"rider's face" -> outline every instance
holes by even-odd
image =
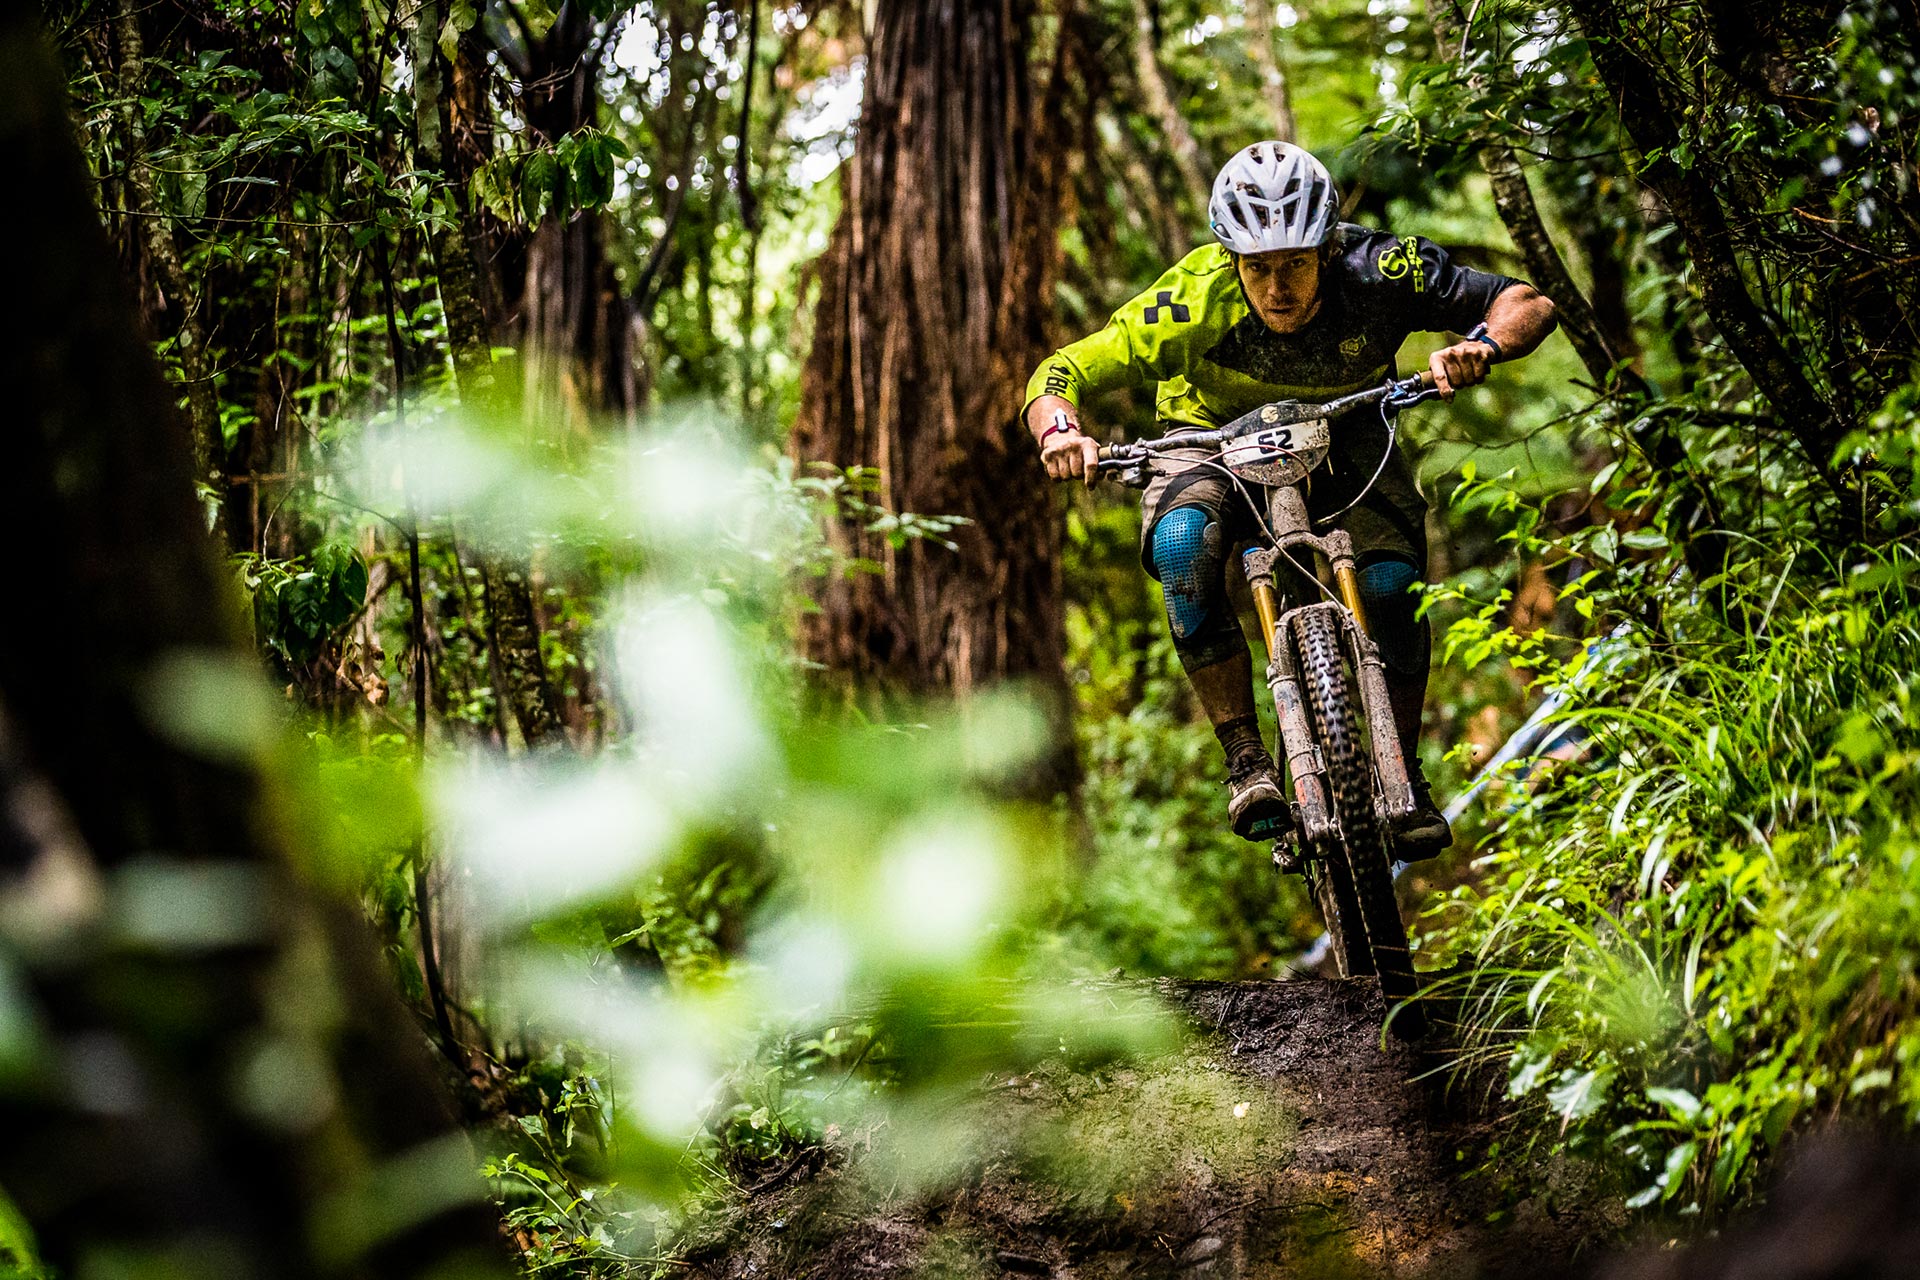
[[[1319,285],[1320,254],[1318,249],[1305,248],[1273,251],[1237,257],[1236,264],[1245,293],[1254,311],[1271,330],[1280,333],[1293,333],[1304,327],[1316,313],[1320,302]]]

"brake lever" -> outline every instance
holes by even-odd
[[[1406,396],[1389,396],[1383,403],[1386,408],[1395,413],[1434,399],[1441,398],[1441,392],[1433,388],[1424,388],[1420,391]]]
[[[1133,458],[1106,460],[1097,465],[1096,473],[1099,477],[1113,480],[1127,487],[1144,488],[1151,479],[1145,456]]]
[[[1149,481],[1148,455],[1131,445],[1104,446],[1096,463],[1096,471],[1100,476],[1111,478],[1128,487],[1144,488]]]
[[[1393,385],[1409,390],[1398,390],[1385,397],[1381,402],[1384,409],[1396,413],[1433,399],[1441,398],[1441,390],[1417,376]]]

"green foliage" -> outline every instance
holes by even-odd
[[[1093,863],[1074,887],[1068,930],[1093,962],[1118,965],[1131,974],[1230,979],[1274,976],[1321,931],[1298,878],[1283,877],[1273,866],[1268,845],[1243,842],[1225,825],[1224,761],[1209,726],[1178,712],[1185,685],[1169,640],[1161,637],[1144,656],[1146,696],[1125,716],[1082,718],[1081,743],[1087,771],[1082,800],[1093,846]],[[1091,638],[1078,625],[1072,629],[1079,643],[1091,647]]]
[[[0,1188],[0,1280],[53,1280],[53,1272],[38,1261],[32,1230],[4,1191]]]
[[[823,717],[794,695],[795,661],[783,628],[816,575],[864,571],[838,561],[821,534],[824,519],[876,522],[901,538],[937,538],[952,522],[903,518],[870,504],[871,477],[748,458],[698,419],[561,463],[489,432],[435,434],[436,485],[421,495],[424,526],[458,525],[495,545],[538,546],[548,566],[595,584],[588,634],[624,731],[594,756],[508,758],[442,750],[427,784],[429,858],[458,892],[457,931],[499,977],[456,996],[477,1021],[537,1048],[499,1087],[512,1129],[485,1169],[532,1266],[641,1266],[703,1201],[861,1125],[934,1126],[944,1098],[985,1070],[1010,1070],[1064,1044],[1096,1061],[1163,1034],[1150,1012],[1102,1016],[1030,940],[1044,934],[1059,892],[1060,834],[1046,813],[996,798],[1041,745],[1037,715],[1020,699],[978,702],[964,721],[931,707],[923,723],[875,725]],[[321,767],[312,801],[341,811],[321,824],[362,847],[362,884],[411,994],[428,997],[412,945],[417,818],[396,808],[407,774],[398,739],[354,757],[316,738]],[[408,468],[380,454],[366,473],[384,477]],[[391,497],[357,492],[355,503],[376,508]],[[377,828],[345,821],[363,808]]]
[[[821,1148],[854,1123],[899,1123],[938,1149],[943,1091],[1069,1038],[1093,1057],[1133,1041],[1054,984],[1081,971],[1267,977],[1318,932],[1298,885],[1225,830],[1218,749],[1175,666],[1128,499],[1074,494],[1063,574],[1083,785],[1076,865],[1057,818],[999,798],[1035,746],[1031,708],[989,705],[969,721],[861,725],[811,709],[791,632],[820,580],[882,570],[839,554],[822,529],[836,522],[937,549],[956,522],[879,507],[875,475],[785,458],[816,258],[840,206],[829,162],[852,149],[857,12],[774,5],[751,49],[737,9],[611,1],[575,7],[570,70],[523,76],[514,61],[569,30],[545,0],[484,7],[453,0],[437,38],[449,59],[478,51],[490,102],[469,191],[490,269],[512,270],[537,224],[590,228],[612,271],[569,307],[632,296],[646,393],[684,418],[680,430],[530,435],[521,417],[458,423],[431,239],[455,214],[446,176],[415,165],[404,14],[349,5],[231,6],[150,41],[144,91],[121,99],[108,36],[79,9],[66,30],[78,113],[110,223],[137,264],[144,225],[122,214],[132,165],[146,166],[198,297],[147,300],[167,336],[187,306],[214,318],[209,355],[235,495],[214,494],[229,518],[252,516],[242,568],[262,644],[322,715],[285,774],[287,823],[315,835],[311,873],[362,894],[408,996],[427,1007],[414,870],[453,872],[452,929],[486,973],[455,993],[460,1029],[503,1058],[487,1174],[531,1267],[583,1274],[650,1270],[691,1204]],[[1912,105],[1916,61],[1898,4],[1856,0],[1775,68],[1730,63],[1703,10],[1649,9],[1618,34],[1690,109],[1670,156],[1630,155],[1588,42],[1560,9],[1478,8],[1465,64],[1442,67],[1411,4],[1276,6],[1300,139],[1332,162],[1361,220],[1434,236],[1474,264],[1520,274],[1477,166],[1487,136],[1525,156],[1549,230],[1661,393],[1645,403],[1584,406],[1564,341],[1406,423],[1449,538],[1429,608],[1443,632],[1427,750],[1436,782],[1496,745],[1539,693],[1566,692],[1588,755],[1513,788],[1443,875],[1465,881],[1430,919],[1427,959],[1465,958],[1476,1054],[1499,1057],[1536,1133],[1618,1164],[1642,1204],[1714,1209],[1746,1194],[1783,1133],[1836,1109],[1914,1120],[1914,661],[1910,557],[1849,543],[1752,381],[1701,319],[1697,265],[1634,181],[1657,158],[1714,178],[1744,237],[1738,265],[1818,386],[1861,410],[1838,455],[1870,489],[1866,529],[1893,540],[1920,515],[1918,391],[1874,320],[1911,314]],[[1136,86],[1136,5],[1106,0],[1084,12],[1099,68],[1058,297],[1061,329],[1084,332],[1204,235],[1204,220]],[[1239,5],[1154,3],[1150,43],[1207,168],[1270,126]],[[507,555],[530,569],[545,665],[581,757],[515,757],[480,565]],[[406,558],[391,530],[421,508],[423,612],[367,590]],[[429,704],[425,798],[408,726],[385,703],[388,686]],[[1723,575],[1680,569],[1705,524],[1736,533]],[[533,118],[565,77],[591,65],[576,119]],[[1150,396],[1089,415],[1117,435],[1152,429]],[[498,352],[501,385],[519,385],[532,357]],[[416,625],[432,665],[429,689],[413,689]]]
[[[563,219],[604,208],[613,197],[617,162],[631,156],[627,146],[619,137],[591,127],[568,134],[552,144],[520,153],[506,153],[493,157],[473,175],[472,197],[502,221],[534,226],[549,218]]]
[[[1896,547],[1794,576],[1795,552],[1784,547],[1743,567],[1729,610],[1753,625],[1731,631],[1677,587],[1643,584],[1603,597],[1612,607],[1657,605],[1684,643],[1638,628],[1608,642],[1604,677],[1584,676],[1584,653],[1552,670],[1549,681],[1574,699],[1563,719],[1587,737],[1584,757],[1514,790],[1480,860],[1485,879],[1438,907],[1445,942],[1472,957],[1461,987],[1480,1054],[1507,1056],[1512,1096],[1538,1108],[1545,1136],[1619,1167],[1637,1188],[1629,1204],[1711,1209],[1742,1199],[1761,1182],[1766,1157],[1798,1122],[1844,1109],[1911,1123],[1920,1116],[1920,1089],[1906,1067],[1920,1041],[1920,990],[1913,971],[1913,940],[1920,935],[1920,790],[1912,764],[1920,755],[1920,600],[1912,551]]]
[[[251,598],[257,638],[262,647],[290,664],[310,663],[339,632],[360,615],[366,599],[369,572],[355,548],[340,541],[330,541],[299,557],[281,561],[253,554],[237,557],[243,583]]]

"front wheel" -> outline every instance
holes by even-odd
[[[1321,899],[1354,906],[1361,929],[1348,919],[1342,921],[1348,973],[1377,973],[1389,1007],[1414,996],[1418,989],[1407,938],[1394,892],[1387,846],[1375,815],[1369,761],[1356,725],[1354,689],[1344,662],[1337,621],[1328,610],[1316,609],[1296,615],[1300,673],[1324,759],[1339,836],[1334,848],[1328,848],[1320,874],[1331,882]],[[1402,1010],[1396,1024],[1416,1035],[1419,1025],[1415,1009]],[[1363,948],[1372,963],[1358,963]]]

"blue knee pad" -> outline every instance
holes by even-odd
[[[1154,527],[1151,544],[1153,563],[1164,590],[1170,624],[1176,641],[1191,639],[1204,627],[1221,591],[1221,538],[1218,524],[1202,509],[1182,506],[1164,514]]]
[[[1407,560],[1392,557],[1365,565],[1358,570],[1360,593],[1366,609],[1372,635],[1388,668],[1400,676],[1424,678],[1430,659],[1430,631],[1426,620],[1417,616],[1419,598],[1409,590],[1420,574],[1416,566]]]
[[[1150,539],[1151,562],[1163,588],[1170,627],[1178,657],[1186,671],[1194,672],[1245,652],[1246,647],[1236,615],[1226,596],[1223,576],[1225,541],[1221,527],[1207,511],[1192,507],[1177,507],[1158,518]]]

